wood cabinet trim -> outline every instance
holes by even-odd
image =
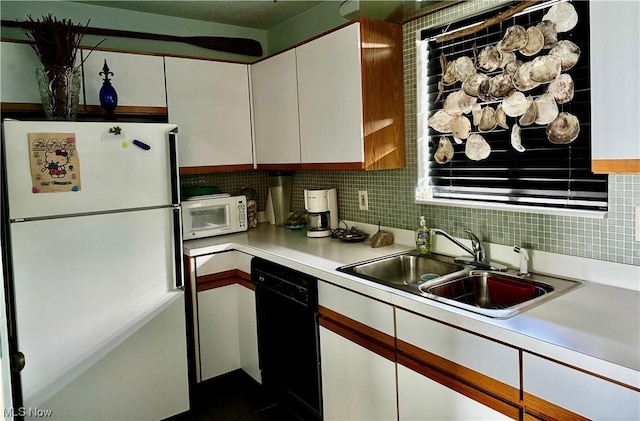
[[[321,170],[319,171],[328,170],[365,170],[365,162],[333,162],[331,163],[301,163],[301,170]]]
[[[360,19],[361,41],[361,60],[363,108],[364,161],[366,170],[390,169],[405,168],[405,156],[404,110],[403,47],[402,26],[388,22]],[[382,51],[376,46],[384,46]],[[373,73],[377,77],[369,77]],[[380,80],[385,80],[381,85]]]
[[[540,419],[552,421],[561,421],[565,420],[586,421],[590,419],[582,416],[531,394],[524,392],[523,401],[525,411]]]
[[[463,382],[449,375],[422,363],[399,352],[397,358],[398,363],[438,383],[463,395],[497,411],[515,420],[519,420],[522,410],[517,404],[510,404],[479,389],[472,385]]]
[[[640,174],[640,159],[613,159],[609,160],[597,159],[592,161],[592,172],[598,174]]]
[[[235,284],[238,284],[242,286],[255,291],[255,286],[251,281],[251,276],[242,270],[236,269],[200,276],[196,278],[196,290],[199,292]]]
[[[337,334],[391,361],[396,362],[395,342],[395,338],[341,314],[333,311],[323,306],[319,306],[319,314],[320,312],[319,324]]]
[[[236,165],[224,165],[204,166],[184,167],[180,167],[180,175],[206,174],[209,173],[233,172],[240,171],[250,171],[254,170],[253,164],[238,164]]]
[[[298,163],[276,164],[269,164],[261,163],[256,165],[256,170],[265,170],[269,171],[274,170],[297,171],[302,170],[302,164]]]
[[[118,106],[114,114],[116,117],[123,115],[142,116],[146,115],[153,116],[167,116],[167,107],[139,106]],[[36,112],[45,113],[42,104],[36,103],[2,102],[0,105],[2,113],[32,113]],[[98,105],[91,105],[79,104],[77,110],[78,116],[92,115],[97,117],[106,116],[102,107]]]
[[[434,369],[444,373],[449,376],[458,381],[470,384],[474,387],[485,391],[509,402],[516,403],[520,401],[520,390],[483,374],[429,352],[397,338],[396,343],[399,363],[402,355],[402,361],[413,361],[418,365]]]

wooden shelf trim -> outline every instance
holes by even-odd
[[[411,344],[398,339],[397,344],[398,362],[410,360],[418,364],[444,373],[451,377],[485,391],[507,401],[515,404],[520,401],[520,390],[481,373],[463,366],[422,349]]]
[[[597,159],[592,161],[592,171],[597,174],[640,174],[640,159],[621,159],[603,160]]]
[[[319,324],[331,331],[393,362],[396,362],[395,342],[395,338],[383,332],[377,330],[325,307],[319,305],[319,314],[320,312]]]
[[[255,291],[255,286],[251,281],[251,275],[239,269],[234,269],[213,274],[200,276],[196,278],[196,290],[199,292],[235,284],[238,284],[242,286]]]
[[[167,107],[136,106],[118,106],[114,114],[116,118],[120,115],[140,115],[167,116]],[[36,103],[2,102],[0,108],[3,113],[44,113],[42,104]],[[77,111],[78,115],[94,115],[98,117],[107,115],[104,110],[100,105],[90,105],[80,104]]]

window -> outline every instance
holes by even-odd
[[[517,25],[527,28],[538,25],[557,0],[532,7],[503,21],[474,33],[443,42],[435,41],[436,36],[479,23],[509,9],[509,7],[441,28],[422,30],[417,48],[418,108],[418,187],[416,193],[416,202],[476,206],[484,206],[532,212],[555,213],[560,209],[601,213],[607,210],[608,182],[606,175],[593,175],[591,168],[589,41],[589,27],[588,2],[576,1],[571,3],[578,16],[578,24],[567,32],[557,32],[557,39],[571,41],[581,49],[578,60],[574,66],[560,72],[570,76],[574,85],[574,95],[569,101],[557,104],[558,112],[574,115],[579,120],[579,135],[569,144],[554,144],[547,138],[547,123],[520,124],[520,116],[506,117],[507,128],[497,127],[482,132],[476,124],[471,123],[471,134],[480,135],[489,144],[491,151],[487,158],[476,160],[470,159],[465,152],[468,141],[455,139],[451,132],[439,132],[429,125],[428,120],[439,111],[443,111],[446,98],[453,93],[462,89],[462,80],[445,87],[438,99],[438,84],[442,79],[441,55],[450,63],[465,55],[477,63],[486,46],[494,46],[502,40],[508,28]],[[453,156],[444,163],[437,163],[434,157],[443,136],[453,147]],[[521,92],[526,97],[534,101],[546,93],[550,83],[542,83],[533,88]],[[479,108],[490,107],[495,111],[503,103],[504,97],[483,96],[484,100],[478,99]],[[525,63],[549,54],[550,48],[545,48],[529,57],[516,50],[515,58]],[[515,123],[519,125],[523,151],[519,152],[512,146],[511,137]],[[504,62],[496,70],[476,70],[491,79],[504,72]],[[472,113],[462,114],[472,121]]]

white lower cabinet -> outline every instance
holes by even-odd
[[[507,420],[511,418],[482,404],[435,381],[402,365],[398,364],[398,403],[400,420],[440,421],[445,420]]]
[[[324,282],[318,283],[320,322],[320,340],[324,421],[364,420],[378,420],[385,421],[397,419],[396,369],[394,343],[393,306]]]
[[[322,378],[323,407],[325,420],[378,420],[385,421],[397,419],[396,398],[395,363],[363,347],[328,329],[321,326],[320,331]]]
[[[237,302],[238,292],[238,286],[234,284],[198,292],[198,322],[200,344],[201,376],[203,381],[234,370],[240,367],[238,318],[238,306]]]
[[[256,307],[255,291],[239,284],[237,286],[238,298],[238,339],[240,363],[240,368],[243,370],[257,381],[261,383],[261,372],[258,365],[258,351],[257,330]]]
[[[521,414],[520,399],[520,351],[516,349],[426,317],[396,308],[396,347],[398,366],[398,402],[399,420],[487,420],[520,419]]]
[[[239,284],[234,284],[198,292],[198,307],[201,372],[201,377],[203,381],[240,368],[260,383],[261,377],[258,362],[257,327],[255,305],[255,291]]]
[[[523,352],[523,385],[525,406],[528,412],[542,419],[560,419],[569,417],[576,418],[574,414],[590,419],[605,420],[624,420],[633,421],[640,420],[640,392],[613,382],[547,359],[529,353]]]
[[[242,369],[257,381],[261,383],[261,375],[258,366],[257,325],[255,303],[255,293],[249,280],[251,256],[235,250],[195,257],[191,259],[192,283],[192,297],[194,305],[195,366],[197,381],[203,381],[237,369]]]

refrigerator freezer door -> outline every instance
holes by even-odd
[[[172,208],[156,209],[11,223],[12,254],[15,284],[16,319],[19,348],[25,354],[26,364],[21,374],[25,407],[53,410],[53,419],[145,419],[161,419],[188,410],[188,393],[184,293],[175,287],[173,268]]]
[[[9,201],[9,218],[14,219],[23,219],[169,205],[172,201],[170,172],[172,164],[170,159],[168,133],[177,127],[173,124],[133,123],[38,122],[4,121],[3,126]],[[81,186],[78,192],[34,193],[30,166],[29,133],[74,133],[80,168]],[[108,136],[109,130],[117,125],[121,130],[121,137]],[[134,144],[134,139],[151,147],[147,150]]]

